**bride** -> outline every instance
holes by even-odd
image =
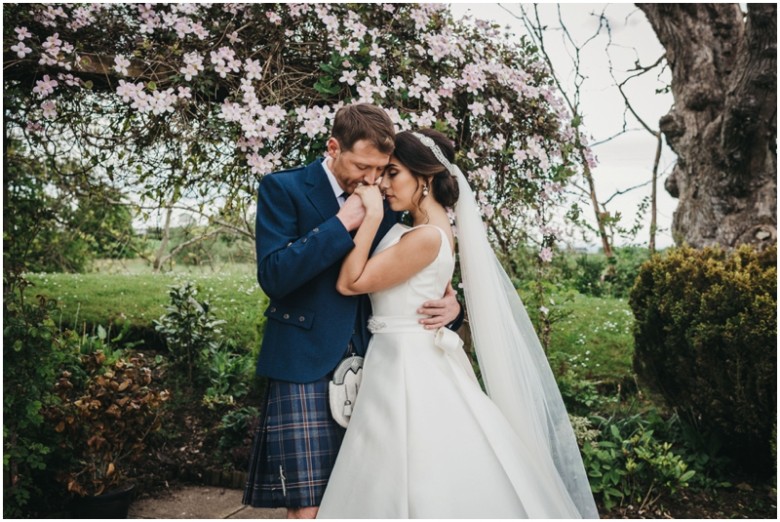
[[[447,138],[434,130],[398,133],[395,151],[379,185],[358,187],[367,214],[355,237],[355,246],[343,263],[338,283],[339,292],[349,295],[369,293],[374,315],[368,323],[373,336],[366,356],[361,391],[317,516],[321,518],[599,518],[574,435],[550,368],[519,297],[490,248],[474,197],[461,171],[454,164],[454,148]],[[488,394],[483,393],[457,335],[447,330],[430,331],[418,324],[417,308],[423,302],[443,294],[455,267],[455,243],[445,207],[455,206],[460,263],[473,340]],[[383,216],[383,196],[394,211],[410,211],[414,226],[394,225],[369,259],[370,247]]]

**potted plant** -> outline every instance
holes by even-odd
[[[59,474],[57,478],[77,497],[71,507],[76,518],[126,518],[133,486],[127,479],[126,472],[128,465],[139,458],[144,450],[146,437],[161,425],[161,408],[168,395],[167,391],[152,388],[153,373],[149,363],[142,353],[127,355],[109,360],[102,350],[81,356],[82,369],[62,372],[55,388],[61,403],[49,409],[47,416],[56,425],[55,430],[64,435],[62,444],[71,452],[73,465]]]

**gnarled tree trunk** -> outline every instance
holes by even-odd
[[[750,4],[746,17],[737,4],[637,4],[646,15],[666,52],[666,57],[672,72],[672,91],[675,103],[671,111],[660,119],[660,127],[670,146],[678,156],[677,164],[666,182],[666,190],[679,200],[672,227],[675,241],[697,247],[715,244],[731,247],[744,243],[767,244],[777,241],[776,154],[776,35],[776,4]]]

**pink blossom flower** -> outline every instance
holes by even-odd
[[[248,155],[247,156],[247,162],[254,174],[262,175],[274,171],[277,165],[280,163],[279,158],[280,157],[279,153],[272,154],[270,153],[262,156],[257,153],[253,153]]]
[[[474,103],[468,105],[468,109],[471,111],[474,116],[478,116],[485,115],[486,113],[484,104],[479,102],[472,102]]]
[[[191,99],[192,95],[190,87],[182,86],[178,86],[177,89],[177,97],[180,99]]]
[[[427,89],[431,87],[430,82],[430,77],[424,74],[416,73],[415,72],[415,76],[413,80],[413,84],[423,89]]]
[[[458,122],[458,121],[454,116],[451,111],[447,111],[444,115],[444,118],[447,123],[453,128],[457,128]]]
[[[598,159],[597,157],[590,148],[585,148],[585,157],[588,167],[592,169],[596,168],[598,164]]]
[[[380,79],[381,72],[381,68],[377,62],[372,61],[368,69],[368,76],[378,80]]]
[[[302,127],[298,128],[300,133],[305,134],[310,138],[313,138],[320,134],[324,135],[329,130],[325,124],[325,119],[320,117],[321,118],[314,118],[305,120]]]
[[[406,87],[406,85],[405,81],[402,77],[398,76],[396,76],[391,80],[392,88],[397,92],[399,92]]]
[[[243,41],[239,36],[238,31],[234,31],[227,35],[227,37],[230,43],[235,45],[235,44]]]
[[[28,132],[35,133],[39,133],[43,131],[44,129],[43,125],[37,122],[32,121],[28,121],[26,125],[25,130]]]
[[[420,8],[418,9],[412,9],[410,13],[410,17],[415,23],[415,28],[417,31],[421,31],[425,29],[430,21],[430,17],[424,8]]]
[[[238,121],[242,117],[243,111],[240,105],[236,103],[227,100],[222,104],[221,109],[220,116],[227,121]]]
[[[349,85],[355,85],[356,81],[355,79],[358,71],[343,71],[342,75],[339,80],[340,82],[345,83]]]
[[[118,73],[127,76],[128,74],[128,68],[131,64],[130,60],[122,55],[116,55],[114,59],[115,64],[113,69]]]
[[[460,79],[467,88],[467,92],[475,94],[479,92],[484,86],[486,82],[486,78],[481,66],[475,63],[470,63],[465,65]]]
[[[50,78],[49,75],[44,75],[42,80],[38,80],[35,87],[31,90],[35,93],[41,98],[44,98],[53,93],[58,84],[56,80]]]
[[[416,126],[421,127],[432,127],[436,120],[435,116],[433,112],[428,110],[418,115],[412,115],[412,118]]]
[[[377,43],[372,43],[371,48],[369,55],[375,58],[382,58],[385,54],[386,53],[385,49],[380,47]]]
[[[58,80],[63,81],[66,85],[71,86],[82,86],[82,80],[73,76],[72,74],[58,73]]]
[[[443,97],[451,98],[457,85],[456,80],[450,77],[446,77],[441,80],[441,84],[438,90],[438,94]]]
[[[21,41],[27,38],[30,38],[32,35],[27,28],[23,26],[24,27],[17,27],[16,26],[15,31],[17,34],[17,39]]]
[[[25,58],[26,55],[32,52],[31,48],[27,47],[25,43],[20,41],[11,47],[11,51],[16,52],[17,56],[21,59]]]
[[[383,9],[385,12],[392,13],[395,11],[395,7],[393,4],[385,3],[386,4],[382,4]]]
[[[218,48],[218,51],[211,51],[210,55],[211,61],[214,66],[215,71],[219,73],[220,77],[226,78],[228,72],[236,72],[240,71],[241,61],[235,58],[235,51],[225,46]]]
[[[184,58],[185,67],[180,68],[180,73],[184,74],[186,80],[189,81],[195,76],[197,76],[199,72],[204,70],[203,61],[204,57],[197,52],[184,53],[183,60]]]
[[[513,158],[519,162],[525,161],[528,157],[528,153],[523,149],[521,148],[517,148],[513,154]]]
[[[126,103],[134,100],[139,97],[142,92],[144,87],[142,83],[129,83],[124,81],[120,79],[118,86],[116,90],[117,95],[122,96],[122,101]]]
[[[345,49],[345,54],[351,54],[356,53],[361,50],[360,49],[360,42],[356,40],[351,40],[347,45]]]
[[[277,25],[281,25],[282,23],[282,19],[280,15],[274,12],[269,10],[265,14],[269,21],[274,24]]]
[[[311,10],[311,6],[309,4],[301,3],[296,3],[292,4],[288,4],[289,10],[290,15],[293,19],[298,18],[302,15],[307,13]]]
[[[543,247],[539,253],[539,257],[542,262],[547,263],[551,262],[553,258],[553,252],[551,248],[549,247]]]
[[[56,105],[54,101],[50,100],[45,100],[41,105],[43,112],[43,116],[48,119],[52,119],[57,116]]]
[[[55,33],[48,37],[42,46],[46,51],[49,55],[56,57],[60,53],[60,49],[63,42],[59,38],[59,33]]]
[[[258,80],[262,78],[263,68],[259,60],[246,59],[244,63],[245,78],[249,80]]]
[[[426,91],[421,94],[423,99],[434,111],[438,111],[441,105],[441,102],[438,94],[433,91]]]

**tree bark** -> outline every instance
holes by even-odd
[[[665,184],[666,190],[680,200],[671,225],[675,241],[697,247],[717,244],[730,248],[745,243],[762,245],[777,242],[776,75],[776,4],[750,4],[746,17],[737,4],[637,4],[647,17],[666,52],[666,57],[672,72],[673,109],[660,119],[660,127],[669,145],[678,157],[677,164]]]

